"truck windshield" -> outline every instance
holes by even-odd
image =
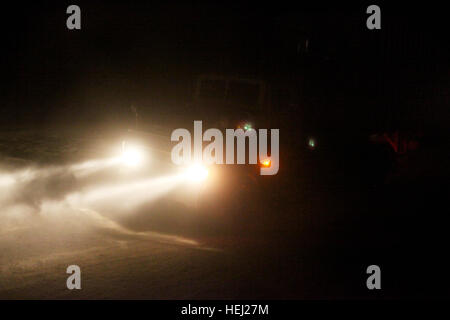
[[[203,80],[201,83],[200,98],[205,99],[210,99],[221,100],[225,99],[226,91],[226,82],[223,80]]]
[[[240,109],[244,109],[250,111],[258,108],[261,88],[260,83],[253,83],[245,81],[214,79],[205,79],[207,80],[202,80],[200,88],[199,97],[205,100],[213,100],[222,102],[229,107],[235,106]]]
[[[250,83],[233,81],[229,83],[229,86],[227,94],[227,101],[247,106],[247,107],[254,108],[258,105],[259,93],[260,89],[258,84],[254,84]]]

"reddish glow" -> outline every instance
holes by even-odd
[[[262,161],[261,160],[261,164],[265,167],[270,167],[271,163],[271,160],[270,159],[266,159]]]

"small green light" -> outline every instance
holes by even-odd
[[[314,148],[315,146],[315,141],[313,139],[309,139],[308,144],[310,147]]]

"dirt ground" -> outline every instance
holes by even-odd
[[[232,218],[222,220],[212,213],[202,215],[174,200],[169,194],[158,198],[149,206],[145,204],[135,209],[123,211],[118,207],[121,198],[109,198],[107,205],[88,207],[70,201],[70,196],[97,184],[102,179],[111,178],[108,172],[92,177],[78,177],[64,170],[50,170],[92,158],[105,151],[119,137],[112,135],[90,134],[89,138],[61,132],[32,132],[26,130],[5,132],[1,135],[2,173],[0,248],[0,299],[295,299],[390,298],[448,296],[446,283],[447,219],[444,205],[448,195],[447,181],[433,178],[404,182],[400,180],[378,187],[318,182],[320,164],[305,158],[293,165],[289,160],[299,155],[290,154],[285,157],[286,165],[273,183],[271,192],[248,201],[260,205],[245,212],[229,213]],[[366,267],[372,264],[378,264],[383,271],[382,292],[371,292],[366,289]],[[66,289],[66,267],[74,264],[81,267],[82,290]],[[28,168],[28,176],[13,177],[16,184],[11,184],[11,174]]]

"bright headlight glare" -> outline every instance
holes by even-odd
[[[121,159],[124,165],[131,167],[135,167],[141,164],[143,160],[143,156],[142,151],[135,147],[130,147],[128,148],[124,148]]]
[[[204,166],[199,164],[194,164],[187,168],[185,172],[185,176],[189,181],[196,182],[201,182],[207,179],[209,173],[208,169]]]

